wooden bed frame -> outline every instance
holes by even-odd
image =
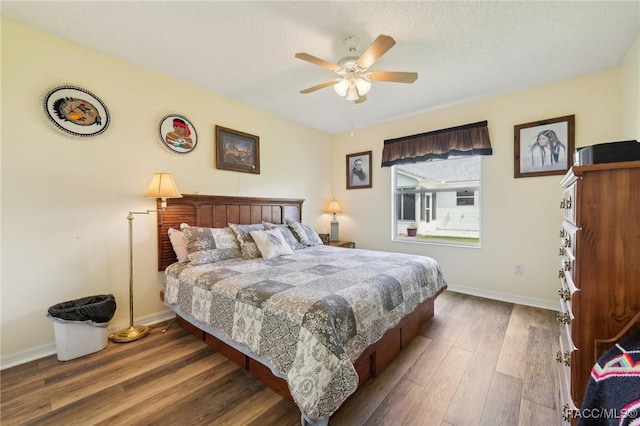
[[[263,221],[281,224],[287,219],[301,221],[303,199],[289,199],[194,195],[184,195],[181,199],[169,199],[166,210],[162,212],[158,200],[158,270],[163,270],[176,260],[167,232],[169,228],[179,229],[181,222],[194,226],[213,227],[225,227],[228,223],[251,224]],[[442,290],[433,297],[426,300],[394,328],[387,331],[380,340],[365,349],[354,365],[359,376],[359,388],[382,371],[394,358],[418,333],[422,325],[430,320],[434,314],[434,301]],[[177,315],[177,323],[214,349],[247,371],[264,384],[289,401],[294,402],[286,381],[274,375],[269,368],[188,322]]]

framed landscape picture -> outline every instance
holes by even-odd
[[[514,126],[514,178],[556,175],[562,175],[566,173],[571,165],[574,151],[575,115],[571,115],[522,124]]]
[[[221,169],[249,173],[260,174],[260,162],[259,137],[254,135],[216,125],[215,127],[216,159],[216,168]]]

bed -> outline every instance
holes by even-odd
[[[175,312],[178,323],[282,396],[300,407],[302,424],[317,425],[327,424],[330,417],[350,395],[381,371],[417,334],[421,326],[434,316],[434,300],[447,286],[437,262],[430,257],[326,246],[314,238],[314,231],[302,224],[302,199],[292,199],[186,195],[180,199],[169,199],[166,211],[158,213],[158,269],[165,271],[164,303]],[[194,235],[215,233],[217,242],[239,235],[240,257],[212,249],[213,257],[200,257],[202,245]],[[184,239],[190,242],[192,263],[178,263],[169,233],[181,228],[186,223]],[[281,253],[270,244],[265,252],[263,239],[275,242]],[[255,257],[254,240],[262,252],[263,256]],[[251,245],[254,255],[244,249]]]

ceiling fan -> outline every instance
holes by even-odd
[[[371,81],[380,81],[406,83],[413,83],[419,77],[415,72],[369,71],[370,67],[391,48],[395,45],[395,40],[387,35],[379,35],[360,56],[348,56],[342,59],[336,64],[329,62],[306,53],[297,53],[295,57],[334,71],[339,77],[324,82],[300,91],[304,95],[332,85],[337,94],[346,100],[358,103],[364,102],[371,87]],[[356,36],[349,36],[344,42],[348,52],[352,55],[356,51],[360,41]]]

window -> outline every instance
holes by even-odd
[[[410,164],[400,164],[392,166],[394,211],[393,240],[429,243],[451,244],[480,247],[480,195],[481,181],[480,176],[481,156],[468,156],[437,160],[432,160]],[[415,223],[419,229],[415,237],[408,237],[407,228]]]
[[[473,190],[465,189],[466,190],[457,191],[456,196],[456,204],[459,206],[473,206],[474,204],[474,192]]]

